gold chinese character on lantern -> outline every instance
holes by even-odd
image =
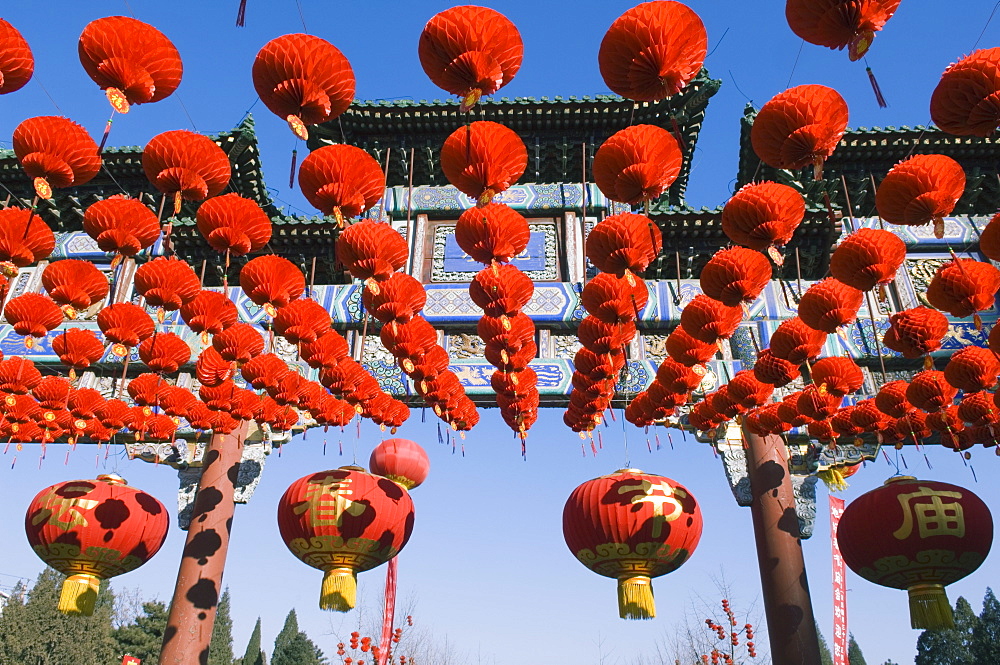
[[[897,498],[902,506],[904,516],[902,524],[892,535],[901,541],[912,535],[914,522],[916,520],[919,538],[923,539],[934,536],[953,536],[961,538],[965,537],[965,525],[962,505],[956,501],[947,501],[943,499],[962,499],[961,492],[937,491],[922,486],[918,491],[905,494],[899,494]]]
[[[81,511],[90,510],[97,506],[99,502],[95,500],[78,498],[67,498],[52,494],[46,498],[39,511],[32,520],[32,524],[36,526],[42,523],[60,528],[66,531],[79,526],[87,526],[88,522]],[[64,491],[71,492],[78,491],[86,493],[91,487],[71,487],[64,487]]]
[[[353,492],[350,487],[352,478],[335,478],[330,475],[321,480],[310,483],[306,492],[307,500],[294,508],[294,513],[300,515],[308,511],[308,519],[311,526],[331,526],[340,527],[345,513],[355,517],[359,516],[366,511],[367,505],[348,498]]]
[[[683,510],[677,498],[686,498],[687,494],[679,488],[675,488],[664,482],[654,484],[647,480],[643,480],[629,485],[623,485],[619,487],[619,494],[638,493],[631,497],[630,503],[634,505],[642,503],[649,503],[653,505],[654,518],[653,523],[652,538],[661,538],[663,524],[673,521],[679,518]],[[670,511],[666,512],[664,508],[665,504],[670,506]]]

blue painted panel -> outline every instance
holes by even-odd
[[[523,271],[536,271],[545,269],[545,232],[531,232],[526,250],[513,259],[511,263]],[[444,272],[478,272],[484,267],[464,252],[458,244],[454,233],[446,237],[444,253]]]

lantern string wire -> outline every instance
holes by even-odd
[[[980,42],[997,11],[1000,7],[1000,0],[994,6],[982,30],[972,48],[973,52],[977,47]]]

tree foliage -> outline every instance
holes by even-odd
[[[298,629],[296,610],[292,609],[287,616],[283,628],[276,637],[274,649],[271,660],[271,665],[327,665],[327,661],[322,652],[308,637],[305,633]]]
[[[113,635],[116,642],[117,653],[121,655],[131,655],[138,658],[144,663],[155,663],[159,657],[164,633],[167,625],[168,613],[167,607],[164,603],[157,601],[143,603],[141,613],[133,621],[114,630]]]
[[[944,630],[924,630],[918,638],[915,665],[978,665],[971,651],[973,634],[979,621],[968,601],[963,597],[959,597],[954,608],[955,628]]]
[[[1000,604],[991,588],[987,588],[983,603],[983,609],[976,623],[971,632],[971,641],[970,648],[972,656],[976,663],[1000,663]]]
[[[231,600],[228,587],[223,593],[219,601],[215,618],[212,638],[210,644],[208,665],[233,665],[234,656],[232,647],[233,643],[232,637]]]
[[[261,647],[261,620],[259,616],[248,643],[243,658],[239,661],[239,665],[266,665],[266,657],[264,652]]]
[[[831,651],[827,642],[817,622],[816,625],[816,630],[819,642],[821,665],[833,665],[833,659]]]
[[[850,665],[867,665],[861,649],[854,637],[853,633],[849,634],[848,651],[848,661]]]

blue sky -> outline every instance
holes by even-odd
[[[661,432],[662,449],[647,453],[645,435],[617,422],[604,431],[604,450],[581,456],[580,440],[561,424],[561,410],[545,410],[529,437],[527,462],[495,410],[488,410],[465,442],[465,457],[438,443],[433,417],[421,425],[418,413],[398,434],[423,443],[432,457],[432,476],[414,495],[418,524],[400,562],[400,597],[416,599],[416,623],[476,662],[506,665],[521,661],[598,663],[631,663],[670,635],[692,601],[717,599],[713,579],[723,574],[732,585],[736,609],[761,602],[749,510],[735,506],[719,462],[709,448],[673,432],[673,450]],[[851,107],[851,126],[915,125],[929,122],[929,95],[946,65],[973,49],[992,8],[985,0],[954,0],[946,13],[932,0],[908,0],[876,40],[869,57],[891,107],[878,110],[861,63],[850,63],[845,54],[802,43],[787,29],[780,0],[762,2],[690,0],[707,25],[711,53],[705,65],[724,85],[709,107],[688,192],[692,206],[717,206],[731,193],[737,166],[739,119],[748,98],[759,105],[789,84],[822,83],[839,89]],[[65,114],[99,136],[109,113],[103,95],[79,66],[75,41],[86,23],[100,16],[132,12],[173,39],[185,61],[185,77],[176,95],[116,120],[109,145],[143,144],[159,132],[181,128],[212,132],[233,128],[255,102],[249,69],[257,49],[274,36],[303,30],[294,0],[248,0],[247,28],[234,28],[237,0],[150,2],[139,0],[76,3],[54,0],[48,3],[7,3],[1,13],[27,37],[37,57],[36,77],[23,91],[0,98],[0,146],[8,147],[13,128],[27,116]],[[561,539],[561,512],[566,496],[580,483],[626,464],[670,476],[688,487],[702,504],[706,527],[699,549],[682,569],[655,582],[660,617],[650,622],[623,622],[616,617],[614,582],[590,573],[573,559]],[[322,432],[315,431],[271,457],[254,501],[238,508],[225,581],[233,595],[237,655],[241,653],[257,616],[263,616],[265,641],[270,644],[289,608],[297,607],[300,624],[331,655],[335,650],[335,631],[350,632],[359,613],[343,617],[317,610],[320,573],[295,560],[280,541],[274,519],[276,501],[294,478],[351,461],[355,445],[362,463],[383,434],[367,423],[360,437],[330,433],[324,458]],[[444,97],[423,75],[415,51],[423,22],[450,2],[326,2],[301,0],[307,30],[334,42],[352,61],[358,80],[358,98],[371,99]],[[489,4],[515,21],[525,41],[525,63],[504,96],[594,95],[607,92],[596,65],[597,48],[607,27],[631,2],[497,0]],[[22,512],[36,491],[52,483],[113,469],[173,507],[177,484],[170,468],[95,457],[92,449],[81,446],[64,466],[64,451],[54,449],[41,467],[28,448],[14,466],[0,458],[0,532],[9,538],[0,567],[0,587],[37,574],[42,567],[23,539]],[[917,633],[909,629],[905,593],[879,588],[850,575],[850,625],[870,663],[911,662]],[[287,184],[288,155],[295,142],[284,123],[259,104],[253,108],[271,193],[292,212],[315,212]],[[975,450],[972,462],[982,483],[958,457],[940,449],[927,451],[933,470],[910,448],[905,460],[917,475],[970,486],[991,506],[1000,506],[1000,489],[990,481],[997,462],[991,451]],[[831,633],[830,550],[825,492],[821,489],[816,535],[804,543],[816,614],[828,639]],[[175,528],[155,560],[115,583],[168,600],[184,535]],[[963,593],[977,608],[987,585],[996,583],[996,554],[976,574],[951,588],[951,600]],[[848,500],[878,485],[896,470],[883,459],[852,477]],[[374,600],[381,584],[382,570],[362,575],[362,594]],[[1000,18],[982,35],[981,48],[1000,44]],[[342,437],[346,456],[335,454]]]

